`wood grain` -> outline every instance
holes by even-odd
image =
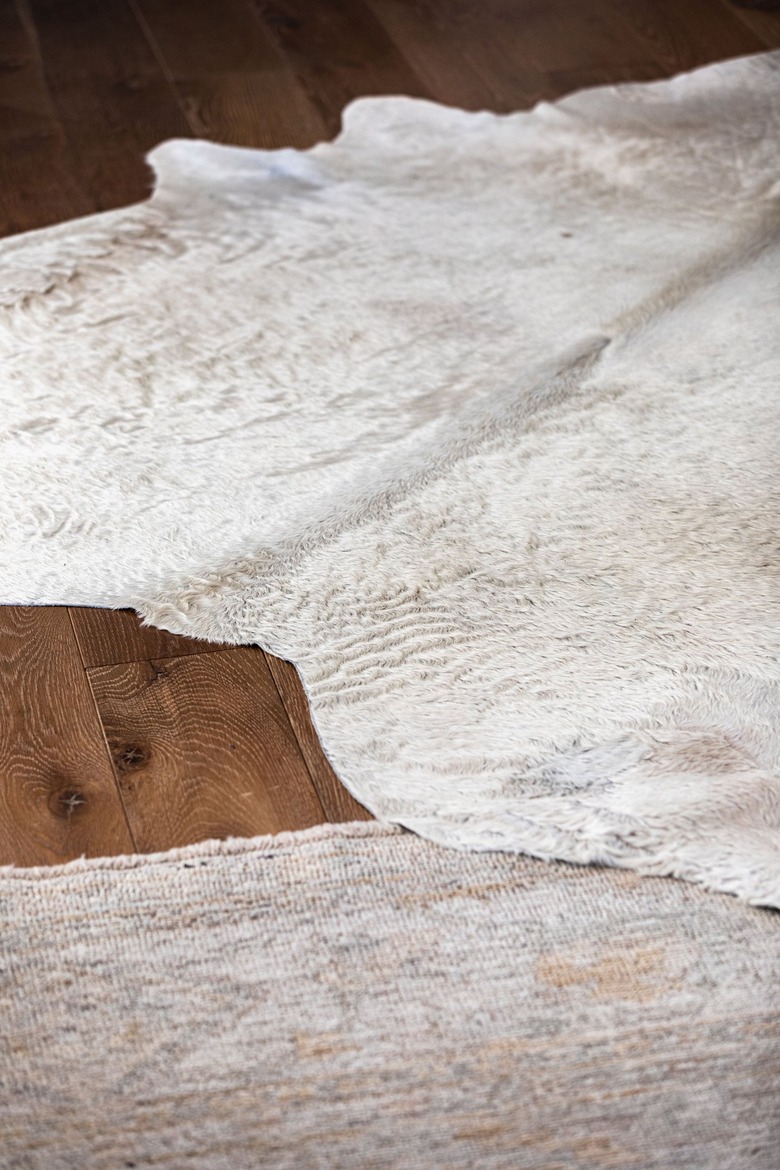
[[[137,19],[177,94],[193,134],[222,142],[267,149],[291,146],[306,148],[327,136],[325,124],[280,52],[244,0],[222,0],[218,5],[209,0],[129,0]]]
[[[155,627],[143,626],[137,614],[131,610],[110,610],[95,608],[71,607],[70,612],[83,663],[86,668],[214,651],[225,649],[224,645],[171,634]]]
[[[472,109],[486,106],[500,112],[529,107],[540,99],[551,100],[581,86],[656,79],[719,58],[759,51],[759,38],[721,4],[703,0],[689,0],[684,6],[673,0],[557,0],[545,4],[531,0],[456,0],[444,6],[433,0],[365,0],[373,12],[438,100]]]
[[[747,27],[760,41],[765,48],[780,48],[780,0],[754,0],[754,3],[734,4],[728,6],[731,13]]]
[[[314,786],[327,819],[331,823],[373,819],[370,813],[354,799],[338,778],[323,751],[312,722],[309,705],[299,676],[294,666],[290,662],[267,655],[266,660],[309,771]]]
[[[261,651],[245,647],[220,652],[93,668],[87,673],[117,773],[120,790],[138,848],[141,852],[162,850],[212,838],[241,837],[307,827],[326,819]]]
[[[444,8],[432,0],[417,0],[407,5],[401,0],[368,0],[372,9],[408,57],[432,84],[432,92],[438,100],[468,108],[485,108],[503,112],[527,108],[551,94],[535,52],[535,44],[545,27],[558,26],[567,7],[559,2],[545,6],[507,3],[502,5],[493,0],[454,0]],[[551,37],[548,44],[558,45],[557,37]]]
[[[145,199],[151,191],[152,174],[143,157],[147,151],[166,138],[190,135],[189,125],[134,16],[125,3],[107,3],[103,0],[25,0],[37,34],[46,81],[72,150],[78,180],[99,209],[118,207]]]
[[[104,742],[101,728],[66,609],[54,607],[29,608],[1,607],[0,616],[0,864],[40,865],[64,862],[83,855],[94,856],[132,852],[134,846]]]
[[[529,107],[539,100],[553,98],[577,86],[566,75],[578,69],[586,84],[632,77],[640,80],[660,75],[660,67],[642,60],[642,49],[635,36],[615,27],[615,15],[608,3],[583,0],[545,4],[517,3],[507,0],[461,0],[444,7],[432,0],[365,0],[439,100],[468,109],[489,108],[502,113]]]
[[[480,70],[478,61],[480,50],[470,29],[464,29],[462,20],[453,20],[450,12],[434,0],[366,0],[367,6],[408,62],[431,99],[468,110],[498,108],[502,104],[490,77]],[[477,61],[471,59],[475,48]]]
[[[615,6],[622,28],[630,31],[641,40],[645,53],[668,74],[695,68],[711,61],[761,51],[763,46],[759,38],[753,33],[724,5],[707,0],[687,0],[682,4],[677,0],[621,0]]]
[[[0,185],[0,234],[5,235],[37,228],[94,210],[94,206],[75,178],[70,148],[45,83],[35,30],[31,22],[18,12],[10,0],[0,0],[0,138],[3,173]]]
[[[306,0],[249,0],[262,23],[268,30],[326,124],[330,136],[339,130],[341,109],[356,97],[377,94],[408,94],[412,96],[428,96],[425,86],[374,15],[360,0],[331,0],[324,4],[314,4]]]

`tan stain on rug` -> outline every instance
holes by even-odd
[[[583,985],[601,998],[618,997],[643,1002],[658,997],[664,990],[665,952],[660,949],[638,946],[631,949],[605,954],[596,960],[565,956],[560,954],[542,957],[537,963],[536,972],[539,979],[559,988]]]

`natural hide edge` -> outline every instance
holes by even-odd
[[[722,63],[663,82],[592,89],[518,115],[471,114],[408,98],[363,98],[346,108],[342,135],[307,152],[262,152],[175,140],[151,152],[158,185],[149,202],[8,240],[1,246],[2,466],[0,600],[133,607],[157,626],[203,638],[262,645],[298,664],[325,749],[344,784],[378,817],[445,844],[669,874],[780,908],[777,489],[780,253],[777,231],[780,53]]]

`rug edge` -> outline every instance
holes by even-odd
[[[192,860],[236,856],[257,853],[267,857],[286,852],[293,848],[330,840],[351,840],[365,838],[384,838],[415,835],[400,826],[378,821],[352,821],[320,824],[297,830],[286,830],[273,834],[262,834],[245,838],[230,837],[225,839],[211,838],[193,844],[151,853],[133,853],[90,857],[82,856],[63,863],[28,867],[11,865],[0,866],[0,881],[17,879],[32,880],[72,876],[78,873],[146,868],[152,866],[187,863]]]

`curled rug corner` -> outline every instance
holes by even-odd
[[[1,245],[2,470],[0,596],[4,601],[129,606],[173,632],[261,645],[297,663],[325,749],[344,783],[377,817],[460,849],[508,851],[674,876],[763,905],[780,907],[780,606],[777,551],[780,253],[776,165],[780,120],[780,53],[720,63],[664,82],[593,89],[511,116],[471,114],[408,98],[363,98],[347,109],[342,135],[307,152],[266,152],[174,141],[152,152],[159,183],[150,202],[23,236]]]

